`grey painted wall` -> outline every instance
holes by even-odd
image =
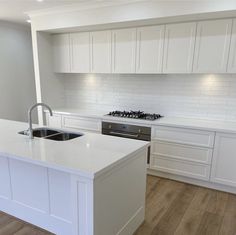
[[[30,27],[25,26],[11,23],[0,21],[0,118],[21,121],[27,121],[27,111],[30,105],[34,104],[36,101],[35,82],[34,78],[33,59],[32,49],[31,34]]]

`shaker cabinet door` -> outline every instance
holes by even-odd
[[[136,69],[136,73],[153,73],[153,74],[162,72],[163,51],[164,37],[164,31],[165,25],[160,25],[162,26],[158,26],[142,27],[137,29],[137,48]]]
[[[111,73],[111,32],[112,31],[109,30],[105,31],[101,31],[91,32],[90,34],[91,50],[90,48],[91,54],[90,52],[91,62],[91,72],[94,73]]]
[[[54,72],[61,73],[66,73],[70,72],[70,35],[68,34],[56,34],[52,36],[52,40],[53,58],[53,66]]]
[[[236,164],[236,134],[218,133],[216,135],[214,151],[213,156],[212,168],[211,173],[211,181],[213,182],[220,183],[225,185],[232,186],[236,187],[236,172],[235,168]]]
[[[71,72],[74,73],[88,73],[90,72],[90,68],[89,49],[89,34],[88,32],[85,32],[81,33],[74,33],[70,34],[71,54]]]
[[[136,28],[128,28],[126,29],[113,30],[112,33],[112,72],[115,73],[135,73],[135,67],[136,47]]]
[[[230,51],[229,56],[228,67],[227,72],[230,73],[236,73],[236,19],[233,20],[233,25],[231,39]]]
[[[172,24],[166,25],[165,33],[164,52],[163,73],[191,73],[192,71],[193,61],[194,49],[196,29],[196,23],[180,23],[176,24]]]
[[[227,67],[229,51],[232,22],[232,19],[224,19],[222,20],[213,20],[198,22],[197,29],[197,33],[195,50],[194,63],[194,67],[193,72],[198,73],[224,73],[227,71]]]

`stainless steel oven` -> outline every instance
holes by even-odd
[[[127,138],[140,140],[147,141],[151,141],[151,127],[142,126],[119,123],[106,122],[102,122],[102,134],[121,137]],[[147,154],[147,163],[149,166],[150,160],[150,146],[149,146]]]

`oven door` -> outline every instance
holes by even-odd
[[[133,132],[129,132],[126,130],[135,130],[131,127],[138,127],[136,126],[124,124],[113,123],[103,122],[102,125],[102,134],[126,138],[140,140],[146,141],[150,141],[151,137],[151,127],[150,129],[146,127],[145,128],[145,129],[147,133]],[[147,152],[147,167],[149,167],[150,163],[151,146],[149,146]],[[141,128],[143,127],[139,127],[137,128]],[[117,128],[114,128],[115,127]]]

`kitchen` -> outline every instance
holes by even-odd
[[[0,149],[1,155],[1,186],[8,179],[10,184],[3,189],[0,199],[0,210],[56,234],[96,234],[100,235],[127,234],[235,234],[236,192],[235,155],[236,147],[236,112],[235,105],[236,94],[235,65],[236,35],[236,4],[232,1],[154,1],[129,0],[125,1],[101,1],[81,2],[27,12],[31,25],[34,71],[38,112],[38,125],[26,132],[29,124],[1,120],[0,125],[4,135],[1,139]],[[42,126],[58,133],[30,138]],[[59,134],[65,138],[74,134],[81,137],[58,142]],[[17,186],[21,180],[25,182],[21,189]],[[39,190],[32,191],[33,185],[39,185]],[[12,125],[9,131],[3,127]],[[50,107],[43,109],[44,103]],[[50,193],[47,198],[46,187]],[[70,202],[73,209],[66,205]]]

